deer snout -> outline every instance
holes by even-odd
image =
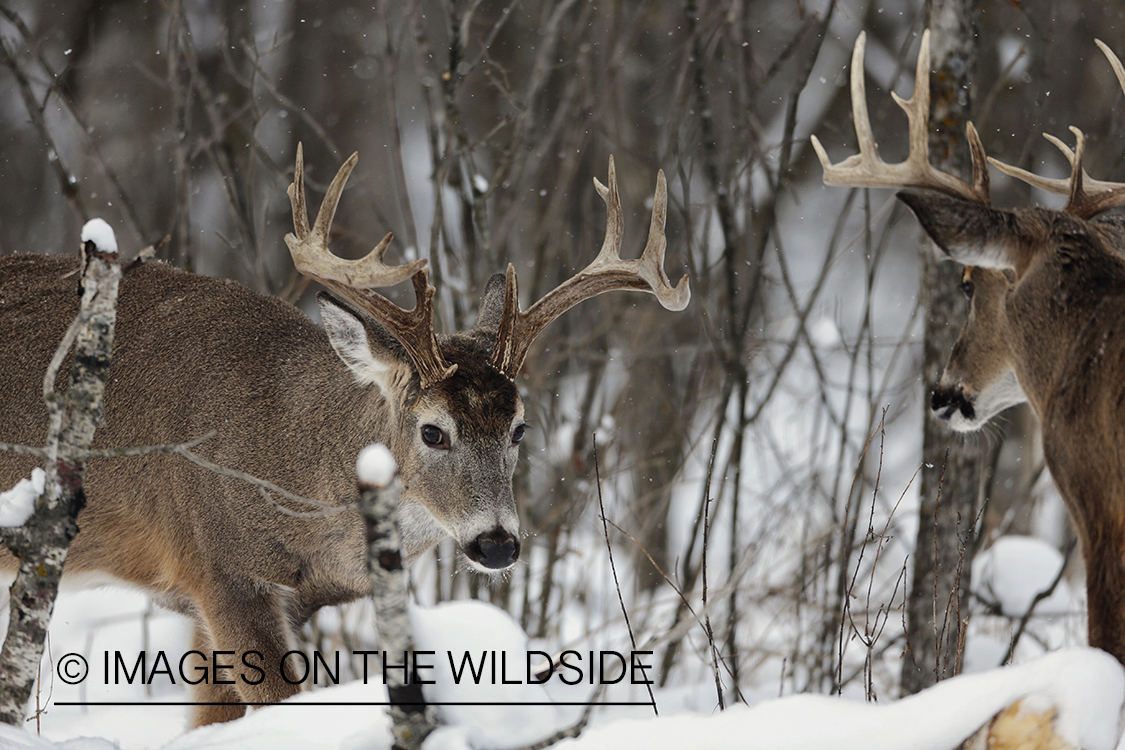
[[[964,419],[971,421],[975,419],[975,411],[972,401],[967,398],[961,385],[953,386],[939,386],[931,395],[931,410],[940,418],[948,421],[958,411]]]
[[[511,533],[500,527],[491,530],[481,534],[464,547],[465,554],[473,562],[485,568],[499,570],[509,567],[518,559],[520,551],[520,543]]]

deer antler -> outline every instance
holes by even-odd
[[[298,272],[316,281],[374,317],[389,330],[407,351],[419,374],[422,389],[452,375],[457,367],[446,362],[438,346],[433,326],[433,287],[428,285],[425,258],[399,266],[388,266],[382,261],[393,235],[389,233],[366,257],[349,261],[334,255],[327,247],[329,232],[342,191],[358,160],[358,154],[354,152],[340,168],[326,193],[311,231],[308,223],[303,176],[303,146],[297,145],[294,180],[287,190],[293,210],[294,231],[284,237]],[[413,280],[417,304],[412,311],[404,310],[371,290],[378,287],[393,286],[408,278]]]
[[[967,136],[972,156],[973,180],[971,185],[954,176],[934,168],[929,161],[928,153],[929,89],[929,30],[923,33],[916,69],[915,88],[910,100],[904,100],[892,91],[893,100],[907,113],[909,124],[909,154],[905,161],[889,165],[879,157],[867,110],[864,74],[865,33],[861,33],[855,43],[851,65],[851,95],[854,123],[860,152],[835,165],[831,163],[824,148],[814,135],[810,139],[824,170],[824,181],[826,185],[861,187],[911,187],[933,189],[961,198],[989,205],[989,182],[984,150],[977,132],[970,122],[967,126]]]
[[[1050,193],[1067,196],[1069,200],[1063,210],[1085,219],[1090,218],[1109,209],[1125,205],[1125,184],[1099,181],[1090,178],[1083,168],[1085,137],[1081,130],[1072,126],[1068,129],[1076,136],[1076,145],[1073,151],[1055,136],[1045,133],[1044,137],[1059,149],[1071,164],[1071,176],[1066,179],[1048,179],[989,157],[989,161],[1002,171],[1026,183]],[[1106,44],[1096,39],[1096,43],[1106,56],[1124,92],[1125,90],[1125,69],[1120,60]]]
[[[506,276],[504,307],[492,355],[492,364],[509,378],[516,377],[531,344],[540,332],[556,318],[581,301],[612,290],[634,290],[654,293],[664,308],[673,311],[684,310],[690,299],[690,284],[686,274],[673,289],[663,269],[666,241],[664,232],[667,198],[666,181],[662,170],[658,175],[647,244],[640,259],[626,261],[620,258],[623,222],[614,161],[611,155],[609,162],[608,188],[595,178],[595,186],[607,207],[607,233],[600,253],[586,268],[550,292],[524,312],[519,311],[517,281],[514,266],[509,264]]]

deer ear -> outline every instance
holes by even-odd
[[[480,304],[476,323],[468,333],[473,337],[481,339],[488,347],[493,344],[498,331],[503,312],[505,292],[505,274],[497,273],[491,276],[486,285]]]
[[[335,351],[361,384],[376,384],[385,393],[389,393],[396,374],[405,368],[407,373],[411,372],[412,365],[404,348],[378,323],[370,322],[326,293],[319,293],[317,299],[322,322]]]
[[[979,203],[932,192],[901,191],[896,195],[914,212],[927,234],[951,259],[964,265],[1001,270],[1014,269],[1018,266],[1020,249],[1023,245],[1015,228],[1015,215],[1011,212],[993,209]]]

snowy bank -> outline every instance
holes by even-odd
[[[1125,691],[1125,671],[1111,656],[1098,650],[1074,648],[1055,652],[1025,664],[947,680],[917,695],[887,704],[873,704],[819,695],[799,695],[763,702],[752,707],[738,706],[713,716],[685,715],[643,721],[623,720],[591,729],[576,741],[559,744],[559,748],[619,750],[623,747],[641,747],[718,750],[751,747],[793,750],[952,750],[1003,709],[1022,698],[1027,709],[1039,712],[1056,709],[1055,731],[1062,739],[1085,750],[1112,750],[1117,746],[1120,714]]]
[[[557,745],[561,748],[619,750],[625,747],[716,750],[748,747],[794,750],[951,750],[1004,709],[1021,700],[1023,709],[1039,713],[1054,711],[1054,730],[1066,741],[1085,750],[1113,750],[1117,745],[1121,710],[1125,695],[1125,671],[1111,656],[1094,649],[1073,648],[1054,652],[1025,664],[950,679],[918,695],[880,705],[821,695],[796,695],[706,715],[691,713],[670,714],[666,704],[660,717],[641,718],[649,709],[622,718],[621,713],[597,712],[583,736]],[[420,650],[435,652],[427,696],[435,702],[460,703],[441,709],[447,725],[438,729],[426,743],[427,750],[457,750],[516,747],[545,737],[573,723],[581,707],[555,705],[551,702],[581,702],[589,692],[589,685],[502,684],[504,675],[519,677],[528,659],[528,640],[511,617],[501,610],[479,602],[455,602],[411,611]],[[239,721],[189,731],[167,744],[160,739],[126,747],[164,747],[168,750],[339,748],[343,750],[389,750],[392,736],[384,708],[374,704],[386,701],[386,692],[377,678],[365,685],[360,680],[323,690],[304,692],[284,703],[254,711]],[[79,740],[73,730],[68,741],[56,744],[23,730],[0,725],[0,747],[81,750],[106,750],[115,738]],[[439,663],[446,653],[488,654],[503,662],[499,679],[486,670],[480,680],[469,680],[464,671],[459,685]],[[168,722],[168,706],[143,705],[116,709],[120,721],[135,724]],[[622,684],[609,692],[610,700],[623,700]],[[169,698],[153,698],[154,705]]]

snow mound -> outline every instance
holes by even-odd
[[[1021,617],[1027,612],[1036,596],[1049,589],[1064,565],[1064,558],[1058,550],[1043,540],[1024,536],[1013,535],[1001,537],[988,549],[974,559],[972,577],[977,592],[985,599],[998,603],[1004,615],[1011,617]],[[1063,614],[1071,610],[1071,592],[1065,580],[1061,580],[1051,595],[1038,603],[1035,611],[1040,614]]]
[[[543,686],[526,683],[528,667],[528,637],[506,611],[480,601],[460,601],[441,604],[431,608],[412,607],[410,613],[418,648],[437,651],[436,658],[454,660],[453,664],[433,671],[436,683],[427,690],[428,699],[446,703],[491,703],[495,705],[446,705],[440,710],[448,726],[438,729],[427,743],[427,750],[463,748],[515,747],[535,742],[561,729],[563,715],[555,706],[518,704],[549,704],[551,699]],[[472,672],[475,665],[480,673],[479,685]],[[505,678],[524,682],[505,684]],[[458,685],[454,673],[461,675]]]
[[[1057,709],[1056,731],[1063,739],[1085,750],[1114,750],[1119,736],[1118,719],[1125,694],[1125,671],[1117,661],[1101,650],[1075,648],[1055,652],[1023,665],[949,679],[917,695],[883,705],[819,695],[798,695],[763,702],[753,707],[737,706],[714,716],[682,715],[645,720],[627,719],[594,728],[575,741],[557,745],[568,750],[616,750],[631,747],[721,750],[751,747],[796,750],[952,750],[995,715],[1018,700],[1024,700],[1024,707],[1040,711],[1052,706]]]

